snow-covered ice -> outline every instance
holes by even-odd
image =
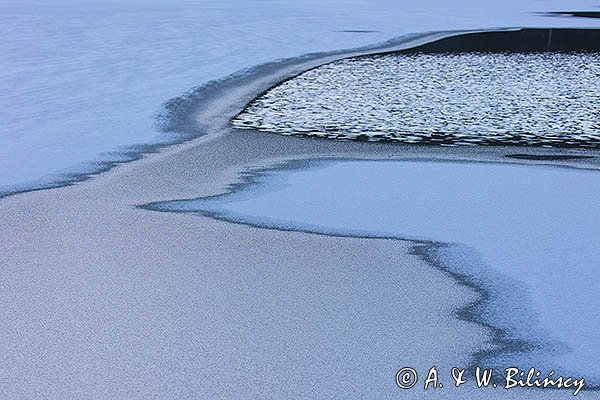
[[[600,206],[600,172],[571,168],[479,163],[394,161],[322,161],[312,166],[292,163],[285,168],[265,171],[252,175],[252,183],[229,194],[204,199],[175,201],[155,204],[151,208],[165,211],[192,212],[262,227],[355,236],[390,237],[430,240],[456,244],[437,252],[434,256],[451,272],[469,277],[471,281],[491,293],[491,300],[476,312],[479,320],[505,331],[505,339],[533,344],[532,348],[511,353],[494,352],[482,361],[484,365],[505,368],[516,365],[527,370],[532,367],[585,377],[588,383],[600,384],[600,368],[597,361],[600,357],[600,299],[597,294],[597,283],[600,279]]]
[[[0,188],[24,188],[34,183],[43,184],[56,178],[55,173],[88,171],[98,167],[90,161],[123,159],[119,152],[129,145],[172,140],[157,128],[155,118],[165,101],[184,93],[193,87],[249,67],[277,59],[298,56],[310,52],[319,52],[374,44],[407,33],[453,29],[472,29],[513,26],[598,27],[598,21],[591,19],[544,17],[532,13],[542,11],[587,10],[597,5],[595,1],[583,0],[519,1],[426,0],[422,1],[322,1],[310,0],[283,2],[272,0],[251,1],[232,0],[195,2],[178,0],[159,0],[150,2],[129,0],[119,2],[94,0],[45,2],[32,0],[6,0],[0,6]]]
[[[273,88],[257,99],[231,122],[238,128],[251,128],[288,135],[303,135],[345,139],[363,138],[374,141],[385,140],[398,142],[463,145],[492,144],[573,147],[600,147],[600,53],[549,53],[485,53],[389,55],[340,60],[308,71]]]

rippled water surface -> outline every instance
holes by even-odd
[[[389,140],[401,142],[466,145],[521,144],[559,147],[600,147],[600,53],[553,53],[519,54],[464,53],[446,54],[389,55],[348,59],[332,63],[307,72],[274,88],[256,100],[232,122],[236,127],[257,129],[289,135],[298,134],[344,139]]]

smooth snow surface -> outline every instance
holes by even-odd
[[[477,163],[387,161],[329,161],[307,168],[295,166],[263,172],[253,178],[254,182],[229,194],[204,199],[167,202],[150,207],[164,211],[195,212],[227,220],[271,228],[357,236],[392,236],[402,238],[431,240],[455,244],[432,255],[453,273],[470,276],[471,280],[491,293],[491,301],[478,311],[482,321],[506,331],[507,339],[527,341],[539,347],[511,354],[494,353],[485,362],[503,369],[516,364],[523,368],[554,369],[559,373],[572,372],[591,382],[600,382],[600,368],[597,361],[600,357],[600,298],[597,294],[597,283],[600,279],[600,172],[570,168]]]

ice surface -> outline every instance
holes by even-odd
[[[233,193],[206,199],[168,202],[151,207],[167,211],[198,212],[232,221],[252,224],[264,227],[350,235],[389,236],[423,239],[462,244],[444,254],[449,269],[458,274],[467,274],[490,290],[495,290],[495,302],[481,311],[485,321],[505,330],[509,337],[545,345],[539,349],[515,355],[501,355],[485,361],[502,363],[502,369],[517,363],[524,368],[554,368],[563,372],[570,371],[598,384],[600,371],[597,361],[600,357],[600,298],[597,294],[597,283],[600,279],[600,172],[567,168],[502,164],[389,161],[330,161],[308,168],[286,168],[265,172],[255,178],[257,182]],[[465,244],[476,253],[475,257],[464,249]]]
[[[395,142],[464,145],[523,145],[600,148],[600,53],[499,53],[463,53],[457,54],[440,54],[388,55],[341,60],[306,72],[272,89],[257,99],[232,121],[237,128],[252,128],[288,135],[303,135],[347,139],[362,138],[375,141],[386,140]]]
[[[595,1],[578,0],[477,2],[468,0],[380,1],[231,1],[104,1],[95,0],[46,2],[7,0],[0,4],[0,151],[0,187],[14,186],[40,179],[52,179],[48,174],[64,171],[76,172],[95,168],[87,162],[91,160],[120,159],[113,152],[128,145],[166,140],[155,126],[155,118],[166,100],[182,94],[191,88],[251,66],[281,58],[298,56],[305,53],[356,47],[375,43],[408,33],[452,29],[472,29],[512,26],[598,26],[598,21],[590,19],[543,17],[530,12],[589,9],[596,5]]]

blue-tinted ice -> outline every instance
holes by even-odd
[[[193,88],[255,65],[304,54],[370,45],[402,35],[431,31],[492,28],[506,26],[599,27],[595,19],[542,17],[537,12],[591,8],[592,0],[578,0],[475,2],[470,0],[402,2],[387,0],[363,2],[329,0],[279,1],[275,0],[257,1],[225,0],[216,1],[156,0],[152,1],[132,0],[109,1],[101,0],[2,0],[0,6],[0,194],[72,180],[70,173],[82,174],[97,172],[105,167],[97,162],[123,161],[142,151],[135,144],[155,144],[182,138],[163,135],[155,117],[164,113],[163,103]],[[356,34],[356,30],[375,32]]]
[[[163,210],[198,212],[233,221],[273,228],[342,234],[425,239],[458,244],[436,254],[451,272],[473,275],[473,280],[493,292],[492,303],[480,310],[483,320],[505,330],[508,338],[519,338],[542,346],[532,351],[487,358],[487,362],[503,367],[518,363],[521,367],[556,368],[562,372],[570,371],[591,381],[600,374],[597,361],[600,357],[600,298],[597,294],[600,275],[600,172],[582,169],[505,164],[393,161],[328,161],[305,167],[292,167],[258,173],[251,178],[252,183],[230,194],[204,199],[168,202],[152,206]]]

